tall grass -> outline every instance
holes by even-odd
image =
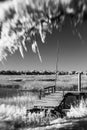
[[[15,129],[17,130],[17,128],[24,128],[28,127],[28,128],[30,127],[31,128],[35,127],[44,126],[48,124],[55,124],[60,123],[61,125],[61,122],[66,121],[67,117],[69,119],[73,118],[77,118],[87,116],[87,100],[83,101],[85,100],[82,99],[79,104],[75,106],[71,106],[71,108],[67,113],[66,117],[63,119],[59,118],[53,121],[51,120],[53,120],[51,116],[50,115],[50,111],[48,111],[48,113],[46,117],[45,116],[45,111],[41,111],[40,113],[27,113],[28,106],[26,105],[28,98],[24,97],[20,96],[22,97],[15,97],[11,99],[5,99],[9,102],[7,104],[6,100],[3,104],[0,105],[0,121],[9,121],[14,123],[12,124],[14,128]],[[32,101],[32,104],[35,100],[35,98],[30,98],[32,99],[29,99],[28,103]],[[3,100],[5,100],[4,98]]]
[[[20,118],[25,117],[26,113],[26,110],[32,107],[33,107],[35,100],[36,102],[37,97],[36,96],[28,95],[23,95],[21,96],[13,97],[5,98],[1,98],[0,101],[0,119],[1,121],[8,120],[12,120],[13,121],[15,119],[20,117],[20,116],[22,117]]]
[[[14,128],[15,129],[17,130],[17,128],[31,127],[35,127],[49,124],[49,119],[48,115],[46,118],[45,116],[45,112],[43,111],[39,113],[26,113],[26,107],[22,107],[22,108],[15,106],[7,105],[4,104],[0,105],[0,121],[8,122],[6,121],[12,122],[12,124]]]
[[[39,113],[26,113],[26,110],[33,107],[33,106],[37,99],[37,96],[27,95],[21,95],[23,96],[11,97],[1,98],[0,101],[0,121],[9,121],[13,122],[14,129],[15,128],[20,127],[24,127],[28,126],[30,127],[34,127],[42,125],[46,125],[50,123],[51,119],[50,115],[50,111],[48,115],[48,116],[45,117],[45,115],[44,111],[43,111]],[[67,87],[67,90],[72,90],[77,88],[77,76],[75,77],[76,76],[69,77],[71,76],[64,77],[66,76],[60,76],[57,82],[58,89],[61,90],[66,90]],[[87,116],[87,101],[81,100],[81,101],[78,105],[74,106],[71,106],[71,109],[67,113],[67,117],[70,118],[76,118],[80,117]],[[54,82],[52,81],[48,83],[48,81],[38,81],[39,78],[44,79],[43,77],[39,77],[36,82],[32,82],[32,80],[30,85],[30,81],[27,81],[24,85],[23,87],[31,88],[34,89],[41,88],[42,85],[42,88],[50,85],[51,84],[53,85]],[[85,87],[86,81],[87,80],[85,80],[87,76],[86,75],[83,83],[83,87]],[[58,118],[57,122],[60,122],[64,120],[62,120]],[[49,77],[45,77],[48,79],[49,79]],[[51,123],[55,123],[55,120],[54,122]],[[52,78],[51,76],[50,78]],[[28,78],[29,80],[29,77]]]
[[[32,108],[34,104],[37,99],[37,97],[36,96],[28,95],[24,95],[15,97],[7,98],[1,98],[0,101],[0,121],[7,122],[7,121],[14,122],[12,123],[15,128],[27,126],[31,126],[32,127],[44,124],[48,124],[47,123],[49,120],[47,116],[45,119],[45,112],[43,111],[39,113],[27,113],[27,109]]]
[[[1,104],[10,105],[17,106],[21,108],[21,107],[25,107],[28,108],[32,107],[34,103],[37,99],[37,96],[27,95],[23,94],[25,95],[19,96],[18,96],[14,97],[16,96],[12,97],[0,98],[0,106]]]
[[[81,99],[80,103],[75,106],[71,106],[71,110],[70,108],[69,112],[67,112],[67,117],[70,118],[77,118],[86,117],[87,115],[87,99],[85,100]]]

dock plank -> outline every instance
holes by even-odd
[[[59,92],[48,94],[50,95],[45,95],[47,96],[40,98],[42,99],[38,99],[35,103],[34,106],[41,107],[49,107],[53,106],[54,107],[59,105],[63,98],[63,92],[61,91],[57,91]]]

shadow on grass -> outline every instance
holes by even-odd
[[[76,85],[71,85],[73,86],[68,87],[70,86],[67,87],[63,86],[59,86],[57,87],[57,91],[77,91],[78,86]]]

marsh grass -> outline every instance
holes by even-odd
[[[19,128],[23,128],[27,127],[32,128],[40,126],[47,126],[45,125],[49,124],[50,119],[49,116],[46,116],[45,118],[45,112],[43,111],[39,113],[26,113],[26,107],[23,107],[21,108],[17,106],[7,105],[4,104],[0,105],[0,120],[2,120],[4,122],[9,122],[14,128],[15,129],[17,130]]]
[[[69,111],[68,113],[67,111],[67,117],[70,118],[79,118],[86,117],[87,115],[87,98],[86,100],[82,99],[80,100],[82,101],[78,102],[80,103],[74,106],[71,105],[71,107]]]
[[[3,122],[1,121],[5,122],[9,122],[14,128],[15,129],[26,127],[36,127],[41,125],[45,125],[49,123],[49,119],[48,115],[47,117],[45,117],[45,113],[44,111],[37,113],[27,113],[27,109],[28,109],[32,108],[35,102],[38,98],[37,96],[29,94],[23,94],[25,95],[15,97],[11,97],[1,98],[0,101],[0,121]]]
[[[21,107],[25,107],[28,108],[32,107],[32,106],[34,103],[38,98],[38,96],[34,95],[34,96],[30,94],[24,94],[20,96],[19,95],[15,97],[16,96],[10,97],[0,98],[0,106],[1,104],[10,105],[17,106],[21,108]]]
[[[27,115],[26,111],[27,109],[32,108],[32,107],[37,99],[38,97],[34,95],[24,94],[23,95],[19,95],[15,96],[15,95],[10,97],[8,96],[6,97],[2,96],[5,98],[0,98],[0,121],[8,122],[12,122],[13,128],[13,130],[18,130],[18,128],[23,128],[23,130],[24,130],[24,126],[26,130],[26,127],[30,128],[34,128],[40,126],[44,126],[48,125],[51,119],[50,114],[50,112],[45,118],[44,111],[39,113],[28,113]],[[36,76],[38,77],[33,76],[32,79],[36,78],[35,79],[34,82],[30,81],[25,81],[24,88],[28,88],[34,90],[34,92],[35,92],[41,88],[43,88],[50,85],[54,85],[54,76],[46,76],[42,77]],[[77,75],[75,76],[60,76],[57,81],[57,86],[58,90],[76,90],[77,88]],[[81,102],[83,102],[82,105],[74,107],[72,105],[68,114],[67,112],[67,117],[69,118],[73,118],[74,115],[77,115],[77,117],[82,116],[87,114],[87,103],[86,101],[84,106],[84,101]],[[83,87],[87,88],[86,86],[87,82],[86,80],[87,76],[84,76],[82,82],[82,87]],[[80,111],[79,114],[81,115],[78,115],[78,111]],[[29,80],[29,77],[27,77],[27,80]],[[40,80],[39,82],[39,79],[42,79],[42,81]],[[47,79],[46,81],[43,79]],[[53,80],[49,80],[52,79],[53,77]],[[3,91],[2,89],[2,91],[1,94]],[[40,129],[42,129],[41,127]],[[31,79],[31,76],[30,77]]]
[[[11,130],[32,129],[37,128],[42,129],[42,127],[44,127],[49,126],[51,121],[54,120],[54,124],[55,122],[55,118],[52,118],[50,114],[50,112],[49,110],[46,117],[45,115],[45,111],[42,111],[38,113],[32,112],[34,113],[27,113],[27,111],[25,110],[27,110],[29,106],[27,106],[27,103],[34,103],[36,98],[37,97],[32,97],[31,95],[30,99],[27,95],[22,95],[24,96],[18,97],[20,96],[11,98],[3,99],[4,103],[0,105],[0,121],[9,122],[9,124],[12,124],[8,126],[12,127],[8,129]],[[87,116],[87,100],[83,101],[85,100],[82,99],[79,104],[78,104],[75,106],[71,106],[71,108],[67,113],[67,114],[66,118],[70,119],[73,118],[77,118]],[[58,119],[59,121],[59,118]],[[63,122],[63,119],[62,120]]]

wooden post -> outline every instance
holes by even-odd
[[[52,93],[54,93],[54,87],[52,87]]]
[[[54,92],[55,92],[57,87],[57,83],[58,71],[58,67],[59,55],[59,43],[57,43],[57,54],[56,67],[56,72],[55,83]]]
[[[42,90],[40,90],[39,93],[39,98],[41,101],[42,94]]]
[[[81,73],[78,73],[78,92],[82,91],[81,90]]]
[[[63,98],[64,96],[64,89],[63,91]]]
[[[55,93],[55,91],[56,87],[54,85],[53,87],[53,93]]]

